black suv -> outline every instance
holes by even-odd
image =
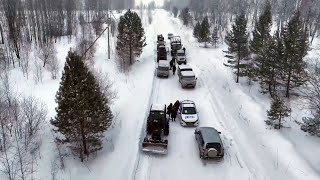
[[[221,132],[217,131],[215,128],[211,127],[197,127],[195,131],[195,137],[199,147],[199,154],[201,159],[206,158],[223,158],[224,154],[224,149],[220,136]]]

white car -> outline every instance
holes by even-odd
[[[195,104],[194,101],[189,100],[185,100],[180,102],[180,117],[181,115],[180,122],[181,126],[198,126],[199,124],[199,120],[197,112],[197,109]]]

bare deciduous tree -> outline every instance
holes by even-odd
[[[49,70],[51,74],[51,78],[54,79],[56,79],[60,70],[60,65],[58,59],[55,57],[53,57],[49,62],[48,66],[48,70]]]
[[[37,61],[35,59],[34,63],[35,62],[34,64],[35,68],[33,74],[34,72],[34,79],[36,84],[38,84],[40,81],[42,84],[43,76],[43,68],[41,64]]]
[[[38,55],[39,53],[38,57],[43,61],[43,67],[45,67],[47,63],[53,59],[56,55],[56,51],[53,41],[51,41],[45,44],[38,50]]]
[[[105,95],[108,100],[109,105],[110,105],[117,99],[118,95],[117,96],[117,91],[115,91],[114,87],[114,83],[110,78],[108,74],[109,73],[103,73],[101,69],[97,69],[99,70],[92,70],[92,72],[96,72],[94,74],[100,86],[101,90],[101,92]]]

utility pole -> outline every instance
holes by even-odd
[[[108,39],[107,37],[108,41],[108,59],[110,59],[110,23],[109,12],[107,16],[108,18]]]
[[[107,21],[108,29],[108,33],[107,37],[108,43],[108,59],[110,59],[110,28],[111,20],[111,16],[109,15],[110,7],[109,8],[110,4],[108,0],[108,6],[107,17],[108,23]]]

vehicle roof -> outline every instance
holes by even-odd
[[[181,70],[182,69],[192,69],[192,67],[188,65],[180,65],[177,67]]]
[[[153,111],[164,111],[165,108],[165,104],[152,104],[151,109]]]
[[[190,103],[186,103],[186,104],[181,105],[184,107],[195,107],[195,104]]]
[[[170,66],[169,61],[165,60],[159,60],[159,61],[158,65],[162,67],[169,67]]]
[[[181,71],[181,75],[184,76],[195,76],[194,72],[192,71]]]
[[[195,105],[194,101],[190,100],[185,100],[181,101],[182,106],[185,107],[195,107]]]
[[[218,132],[215,128],[211,127],[200,127],[196,128],[196,131],[200,131],[202,135],[203,139],[204,142],[207,143],[222,143],[221,140],[220,136]]]

